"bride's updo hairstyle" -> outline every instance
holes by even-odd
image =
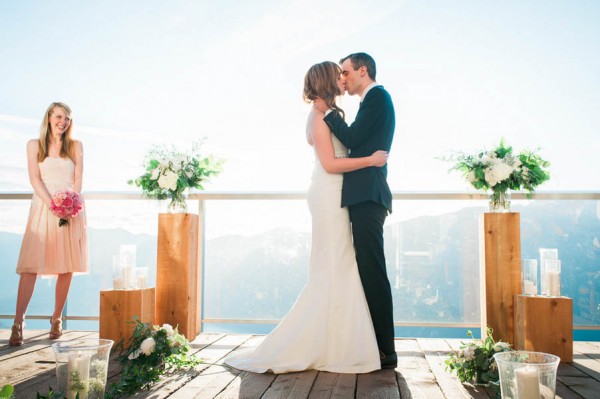
[[[322,98],[330,109],[337,111],[343,119],[345,115],[344,112],[336,103],[336,97],[342,94],[338,86],[337,81],[340,76],[342,71],[339,65],[330,61],[325,61],[321,63],[313,65],[307,72],[305,76],[303,96],[305,101],[310,103],[318,97]]]
[[[51,133],[49,121],[50,116],[51,116],[56,108],[61,108],[69,118],[71,118],[70,124],[66,131],[62,134],[62,146],[60,154],[61,157],[68,157],[74,161],[74,143],[71,137],[72,127],[73,127],[72,112],[70,108],[66,104],[59,102],[55,102],[50,105],[46,111],[40,128],[40,132],[38,150],[38,162],[42,162],[48,155],[48,150],[51,137]]]

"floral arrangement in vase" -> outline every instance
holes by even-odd
[[[168,212],[186,212],[186,191],[191,188],[204,189],[203,184],[211,177],[221,173],[223,161],[209,156],[202,156],[200,150],[201,142],[194,142],[191,151],[187,153],[179,151],[173,146],[154,146],[147,153],[144,163],[145,172],[136,179],[127,181],[131,185],[135,185],[142,188],[143,192],[150,198],[155,198],[160,200],[169,199]]]
[[[122,367],[122,371],[119,382],[111,384],[110,388],[106,395],[107,399],[118,398],[133,394],[144,389],[150,389],[152,385],[158,382],[163,375],[183,369],[188,369],[202,363],[201,359],[193,355],[189,355],[191,348],[188,340],[168,323],[161,326],[144,323],[134,318],[135,327],[126,347],[117,359]],[[122,347],[122,341],[118,346]]]
[[[477,385],[486,385],[491,384],[498,389],[499,385],[499,372],[493,356],[495,353],[511,351],[510,344],[500,341],[496,342],[493,338],[492,333],[492,329],[488,327],[486,331],[486,336],[484,340],[475,339],[471,331],[467,331],[467,335],[473,339],[469,342],[460,344],[460,350],[450,353],[445,361],[446,369],[456,373],[457,376],[462,383],[473,383]]]
[[[512,146],[507,146],[502,138],[498,146],[488,151],[482,151],[474,155],[462,153],[453,156],[446,160],[455,162],[455,166],[450,169],[461,172],[463,176],[475,189],[487,191],[491,189],[490,202],[490,212],[504,212],[510,210],[510,202],[507,196],[509,190],[527,190],[529,197],[536,187],[550,179],[548,168],[550,163],[541,158],[535,151],[523,150],[515,156]]]

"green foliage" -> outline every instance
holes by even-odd
[[[460,350],[450,353],[445,361],[446,369],[456,373],[457,376],[462,383],[472,382],[478,384],[490,384],[497,389],[499,382],[499,373],[493,355],[497,353],[511,350],[510,345],[501,341],[496,342],[493,338],[492,333],[492,329],[488,327],[486,331],[486,336],[484,340],[474,339],[471,330],[466,334],[473,339],[467,343],[461,343]]]
[[[188,340],[175,329],[166,323],[161,327],[143,323],[135,318],[132,322],[136,325],[125,349],[119,344],[122,350],[118,360],[122,367],[122,371],[119,382],[111,385],[105,396],[108,399],[118,398],[135,393],[144,389],[150,389],[163,375],[182,369],[188,369],[202,363],[202,360],[193,355],[187,354],[191,349]]]
[[[36,399],[66,399],[62,392],[58,391],[55,392],[52,387],[48,387],[48,393],[47,395],[43,395],[39,393],[36,394]],[[79,393],[77,393],[75,399],[79,399]]]
[[[221,173],[224,160],[216,159],[211,155],[203,157],[200,151],[201,142],[194,142],[190,154],[179,151],[173,146],[154,146],[148,151],[144,163],[145,173],[133,180],[129,180],[128,184],[141,187],[144,194],[151,198],[162,199],[170,199],[172,205],[185,203],[184,191],[191,188],[204,189],[203,184],[211,177]]]
[[[6,385],[4,385],[0,390],[0,399],[11,399],[15,396],[13,396],[14,392],[14,388],[12,385],[8,384]]]
[[[523,150],[517,156],[513,155],[513,148],[506,145],[503,138],[497,147],[489,151],[483,151],[474,155],[459,153],[444,160],[455,162],[455,166],[449,169],[459,171],[468,182],[476,189],[486,191],[490,189],[495,193],[505,192],[509,190],[526,190],[530,195],[537,186],[547,181],[550,177],[548,169],[550,163],[544,160],[535,151]]]

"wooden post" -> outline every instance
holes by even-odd
[[[480,246],[481,310],[481,323],[482,337],[486,336],[486,326],[492,327],[494,339],[510,343],[514,343],[514,308],[513,299],[514,295],[521,294],[521,278],[520,213],[485,213],[480,220],[481,228]]]
[[[155,302],[155,288],[147,288],[143,289],[111,290],[100,290],[100,310],[99,337],[103,339],[111,339],[116,343],[122,339],[126,345],[132,333],[134,326],[131,322],[134,316],[137,316],[141,322],[152,324],[154,322]]]
[[[200,277],[198,267],[198,235],[199,219],[198,215],[188,213],[176,214],[161,214],[159,216],[159,224],[157,254],[156,301],[156,311],[155,322],[160,325],[167,323],[178,328],[179,332],[191,341],[196,338],[200,331],[199,315],[200,309],[200,302],[199,291]]]
[[[572,299],[565,297],[551,297],[516,295],[514,299],[515,303],[515,336],[514,349],[549,353],[560,357],[562,362],[573,362],[573,324]]]

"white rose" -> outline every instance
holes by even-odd
[[[485,176],[485,180],[489,185],[490,187],[494,187],[498,182],[498,180],[497,180],[492,167],[489,167],[484,170]]]
[[[159,187],[163,189],[172,190],[170,191],[175,191],[177,187],[177,183],[178,175],[174,172],[170,170],[167,170],[158,180]]]
[[[512,173],[514,169],[511,165],[506,164],[502,159],[498,159],[493,160],[490,166],[485,169],[485,178],[487,183],[492,187],[498,183],[508,179]]]
[[[475,348],[471,346],[465,347],[467,348],[462,349],[462,357],[464,357],[466,361],[473,360],[475,357]]]
[[[172,326],[169,324],[165,323],[164,325],[163,323],[162,329],[166,330],[167,336],[172,336],[174,334],[174,330]]]
[[[507,343],[503,342],[497,342],[494,346],[494,351],[497,352],[501,352],[501,351],[509,349],[509,345]]]
[[[155,340],[151,337],[148,338],[147,338],[141,343],[140,347],[140,351],[144,354],[148,356],[149,355],[153,352],[156,344]]]

